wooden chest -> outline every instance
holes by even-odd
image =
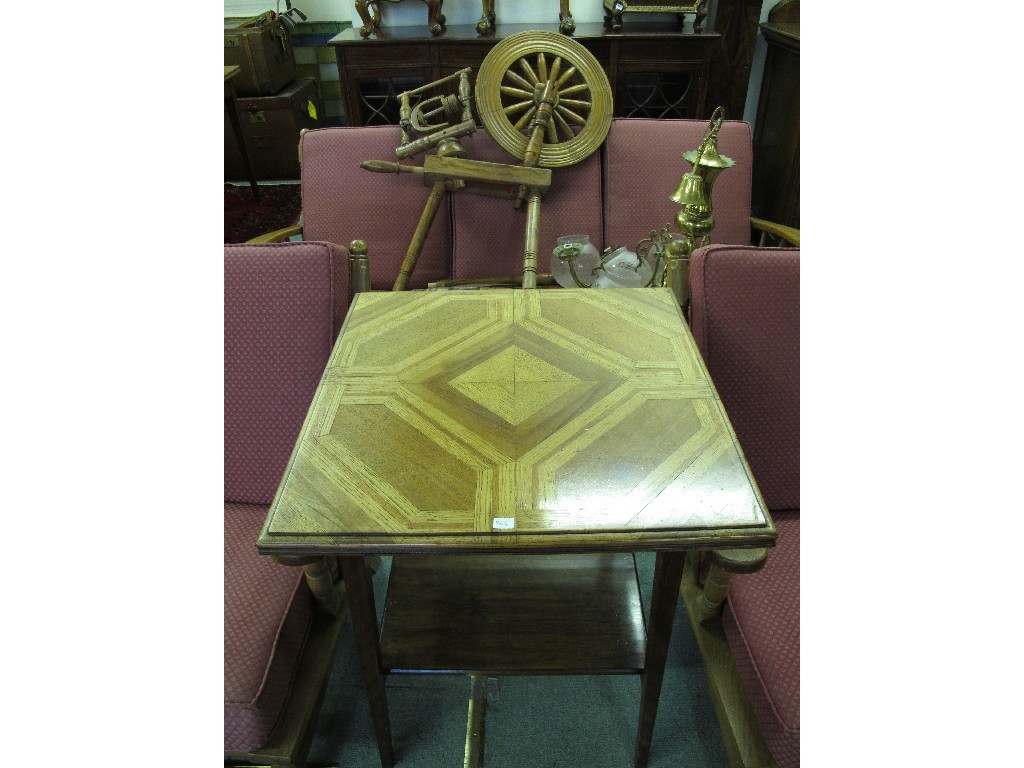
[[[225,19],[224,46],[224,62],[225,66],[236,65],[241,66],[241,71],[233,81],[237,95],[267,95],[277,93],[281,88],[295,79],[297,73],[291,37],[283,22],[272,13],[268,12],[256,17]]]
[[[242,128],[247,141],[255,175],[260,180],[283,179],[299,179],[298,141],[301,129],[320,127],[322,108],[314,78],[299,78],[274,95],[258,97],[239,96],[237,100]],[[243,180],[247,178],[240,151],[225,113],[225,180]]]

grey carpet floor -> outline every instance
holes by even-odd
[[[483,765],[487,768],[632,768],[641,684],[637,675],[595,676],[503,677],[489,680]],[[648,768],[727,768],[728,763],[702,663],[683,605],[677,609]],[[459,768],[463,765],[470,678],[456,675],[394,675],[386,680],[396,768]],[[379,768],[380,763],[349,625],[344,631],[309,755],[309,762],[333,764],[343,768]],[[654,555],[636,556],[645,611],[649,608]],[[385,557],[374,579],[378,614],[382,609],[391,559]]]

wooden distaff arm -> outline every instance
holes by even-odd
[[[761,569],[765,564],[768,552],[767,548],[756,548],[754,549],[731,549],[713,550],[707,553],[710,561],[710,571],[704,582],[703,591],[698,601],[698,610],[702,621],[720,614],[732,579],[734,575],[753,573]]]

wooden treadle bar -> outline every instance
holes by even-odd
[[[468,712],[464,764],[464,768],[483,768],[485,722],[487,699],[487,677],[482,675],[470,675],[470,697],[468,703]]]

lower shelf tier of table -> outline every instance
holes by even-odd
[[[383,666],[388,673],[411,672],[509,674],[636,674],[643,671],[646,639],[644,617],[634,559],[630,553],[570,555],[418,555],[394,557],[384,612],[380,646]]]

